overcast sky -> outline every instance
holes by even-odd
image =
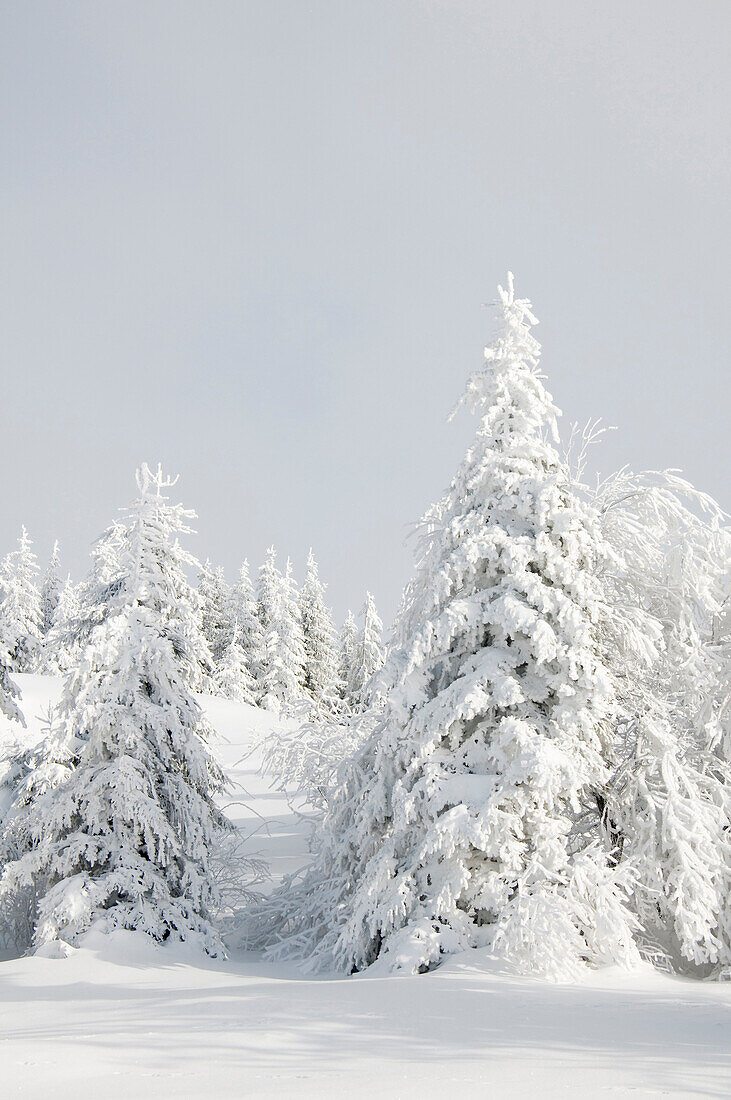
[[[224,565],[230,578],[245,555],[257,567],[270,543],[294,558],[298,574],[312,544],[338,618],[370,588],[388,620],[412,568],[408,528],[448,482],[474,428],[468,416],[444,422],[493,329],[488,304],[509,267],[539,316],[544,369],[565,422],[599,416],[619,428],[595,457],[600,468],[676,466],[730,508],[729,396],[731,4],[726,0],[592,3],[556,0],[253,0],[4,2],[0,5],[1,221],[0,228],[3,480],[0,551],[8,550],[25,522],[43,559],[58,535],[66,568],[81,576],[91,541],[134,493],[134,467],[143,459],[180,473],[180,498],[200,513],[193,551]]]

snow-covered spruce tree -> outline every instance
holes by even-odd
[[[259,691],[259,681],[262,669],[264,637],[252,583],[250,578],[248,561],[246,559],[241,567],[238,579],[231,591],[231,617],[237,623],[239,643],[244,653],[247,667],[254,680],[254,694],[258,699]]]
[[[91,567],[86,578],[74,587],[69,576],[61,595],[54,628],[52,647],[58,655],[60,668],[64,671],[76,666],[95,629],[106,619],[111,604],[111,600],[119,585],[119,555],[127,536],[127,527],[119,520],[114,520],[93,545],[91,551]]]
[[[238,624],[235,622],[233,634],[214,670],[212,681],[215,694],[223,698],[256,706],[256,684],[247,666],[247,656],[239,642]]]
[[[268,733],[262,744],[263,773],[271,775],[274,783],[296,802],[297,813],[301,814],[303,799],[307,806],[313,828],[331,801],[340,766],[357,751],[374,727],[376,710],[365,713],[363,707],[352,710],[350,695],[345,696],[338,670],[338,657],[330,613],[324,606],[324,591],[318,577],[317,565],[310,551],[306,579],[300,596],[305,648],[305,689],[315,705],[309,708],[305,721],[296,728],[283,727]],[[350,613],[345,625],[341,663],[345,679],[349,681],[354,665],[358,629]]]
[[[10,646],[14,643],[14,638],[10,638],[10,643],[5,639],[4,624],[0,619],[0,712],[8,721],[16,722],[25,728],[25,721],[19,706],[20,690],[12,678],[10,672],[12,661]]]
[[[213,569],[207,560],[200,571],[199,595],[202,602],[203,632],[211,652],[214,668],[231,642],[233,632],[233,620],[231,612],[231,596],[221,567]]]
[[[55,541],[50,559],[40,585],[40,629],[41,651],[39,657],[38,667],[45,672],[55,672],[58,668],[58,659],[54,649],[55,643],[55,636],[53,631],[56,621],[61,592],[61,583],[59,573],[60,559],[59,542]]]
[[[539,346],[529,330],[535,322],[528,301],[515,299],[511,276],[506,290],[500,289],[501,330],[484,368],[468,380],[465,402],[482,417],[475,441],[442,501],[427,514],[422,557],[407,596],[383,678],[390,690],[377,730],[342,774],[342,784],[317,839],[318,856],[299,880],[288,881],[272,900],[279,922],[269,950],[352,972],[375,964],[417,972],[434,966],[445,954],[486,945],[520,969],[562,978],[586,965],[635,959],[633,926],[611,857],[597,843],[571,850],[573,817],[588,792],[603,790],[609,777],[602,756],[615,710],[611,680],[601,665],[594,630],[600,596],[593,575],[605,550],[591,510],[573,497],[553,442],[557,412],[538,372]]]
[[[204,633],[210,645],[210,640],[207,635],[207,630],[209,623],[209,607],[214,602],[215,596],[215,571],[209,558],[205,558],[207,559],[201,564],[198,575],[198,586],[199,600],[201,605],[204,628]]]
[[[640,922],[640,941],[646,951],[667,966],[684,969],[731,966],[731,770],[726,748],[729,718],[729,651],[721,642],[720,626],[727,598],[731,560],[731,538],[718,505],[672,473],[634,474],[624,469],[590,494],[606,537],[615,553],[600,577],[605,593],[599,631],[606,666],[613,670],[620,716],[618,735],[607,756],[614,772],[595,808],[619,862],[631,865],[634,878],[631,902]]]
[[[339,690],[341,698],[348,707],[351,703],[350,686],[353,673],[355,648],[358,631],[356,620],[351,610],[348,610],[340,635],[339,644],[338,667]]]
[[[41,629],[41,616],[40,595],[36,580],[40,569],[26,528],[22,527],[21,535],[18,540],[19,548],[5,557],[0,565],[0,589],[2,593],[2,602],[0,606],[0,615],[12,670],[18,672],[29,672],[35,668],[39,658]]]
[[[272,546],[267,549],[265,559],[258,572],[257,595],[257,612],[264,637],[278,613],[278,604],[281,592],[281,574],[276,565],[276,548]]]
[[[191,687],[201,659],[192,644],[200,633],[200,607],[184,571],[196,563],[182,548],[178,537],[188,533],[192,513],[169,502],[166,491],[172,483],[144,465],[138,472],[139,497],[132,505],[123,531],[115,527],[115,576],[110,579],[97,557],[96,598],[94,577],[86,586],[87,607],[106,606],[92,628],[78,668],[68,675],[53,737],[72,760],[67,780],[19,808],[11,825],[14,836],[24,837],[27,850],[5,866],[0,883],[0,906],[4,910],[31,885],[38,900],[34,943],[62,940],[72,943],[91,926],[142,930],[157,940],[198,940],[210,954],[220,951],[220,941],[209,920],[213,889],[209,872],[209,848],[225,822],[212,797],[224,781],[205,744],[207,725]]]
[[[299,605],[304,645],[304,687],[319,710],[330,711],[335,707],[337,700],[337,655],[334,637],[335,632],[331,613],[324,600],[324,587],[319,579],[318,566],[311,549],[308,556],[305,580],[300,593]]]
[[[263,662],[260,682],[261,706],[275,711],[294,705],[304,700],[304,648],[301,623],[289,558],[284,577],[276,566],[276,551],[271,546],[259,573],[259,610],[264,636]]]
[[[262,633],[262,656],[259,671],[258,685],[261,705],[266,709],[278,709],[280,705],[278,698],[269,691],[275,685],[275,671],[274,664],[278,641],[275,625],[280,613],[279,608],[281,600],[282,576],[276,565],[276,548],[272,546],[267,549],[265,559],[259,569],[257,584],[257,611]]]
[[[54,615],[52,628],[46,636],[44,646],[44,667],[47,672],[67,672],[77,660],[76,647],[76,626],[80,613],[80,586],[74,585],[69,574],[60,592]]]
[[[61,585],[59,573],[60,561],[60,549],[57,539],[54,544],[51,556],[40,586],[40,625],[41,633],[44,638],[48,635],[53,626],[60,597]]]
[[[363,626],[356,636],[353,650],[349,686],[349,693],[351,704],[357,711],[366,710],[371,701],[371,683],[373,675],[380,670],[384,662],[384,652],[382,644],[382,635],[383,625],[378,615],[372,595],[368,592],[361,612],[363,619]]]
[[[0,764],[0,866],[19,859],[32,848],[33,842],[29,830],[34,816],[30,809],[31,803],[61,785],[69,776],[74,765],[73,757],[65,743],[52,734],[52,707],[45,720],[44,735],[38,743],[29,745],[22,738],[5,745]],[[38,908],[37,883],[31,878],[17,884],[0,905],[0,939],[5,949],[23,953],[32,944]]]
[[[283,648],[283,654],[287,654],[289,670],[288,677],[292,685],[287,702],[296,703],[305,698],[304,682],[305,676],[304,662],[305,658],[304,640],[300,613],[297,584],[294,578],[291,559],[287,558],[283,582],[282,617],[278,632]]]
[[[724,596],[723,602],[714,617],[710,636],[712,660],[718,670],[718,674],[714,681],[716,687],[714,717],[705,727],[708,731],[710,748],[722,759],[731,764],[731,593]],[[731,583],[731,567],[727,576],[727,584]]]

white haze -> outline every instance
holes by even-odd
[[[196,551],[225,565],[230,580],[245,554],[257,566],[270,542],[295,559],[300,579],[309,545],[314,546],[338,618],[370,588],[387,620],[412,567],[407,528],[448,481],[473,427],[466,419],[446,426],[446,415],[491,334],[491,316],[482,308],[509,267],[535,306],[551,388],[568,421],[597,415],[620,427],[595,458],[603,466],[678,466],[728,507],[729,96],[731,8],[723,2],[616,4],[386,0],[190,3],[186,1],[59,3],[5,4],[0,19],[3,217],[0,304],[5,472],[0,551],[8,549],[25,522],[43,560],[57,535],[74,575],[85,569],[89,543],[133,494],[136,464],[159,459],[181,475],[180,497],[200,513]]]

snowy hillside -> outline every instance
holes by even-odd
[[[225,962],[201,962],[178,948],[158,948],[139,935],[121,933],[97,938],[63,958],[32,957],[0,963],[3,1096],[75,1098],[81,1093],[110,1097],[363,1097],[434,1097],[471,1089],[476,1096],[584,1097],[598,1095],[727,1096],[731,1090],[731,985],[669,978],[644,966],[631,973],[615,970],[594,973],[583,985],[561,986],[505,975],[479,950],[457,956],[429,975],[416,976],[303,979],[294,967],[275,967],[250,954],[237,954]],[[219,736],[215,750],[241,789],[232,795],[231,817],[251,837],[251,848],[268,858],[275,879],[307,859],[306,835],[283,798],[258,776],[256,758],[241,759],[271,724],[272,718],[253,707],[205,697],[205,708]],[[30,741],[39,735],[44,710],[58,695],[59,681],[38,676],[19,676]],[[16,735],[3,723],[2,738]]]

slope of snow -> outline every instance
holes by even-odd
[[[476,951],[451,960],[434,973],[416,977],[303,978],[292,968],[274,967],[247,953],[219,963],[202,961],[179,948],[160,948],[136,935],[121,933],[96,937],[64,958],[32,957],[0,963],[0,1031],[3,1059],[1,1096],[75,1098],[82,1092],[111,1098],[288,1097],[438,1097],[471,1088],[476,1096],[582,1097],[604,1095],[728,1096],[731,1091],[731,986],[692,982],[642,969],[595,973],[582,986],[555,986],[502,973],[490,958]],[[216,699],[203,700],[220,739],[215,748],[242,789],[231,795],[230,815],[251,837],[251,849],[269,858],[275,878],[307,859],[306,833],[299,819],[257,773],[257,757],[241,758],[271,726],[273,719],[256,709]],[[20,676],[29,739],[39,736],[43,709],[58,692],[57,680]],[[0,738],[17,735],[3,723]]]

